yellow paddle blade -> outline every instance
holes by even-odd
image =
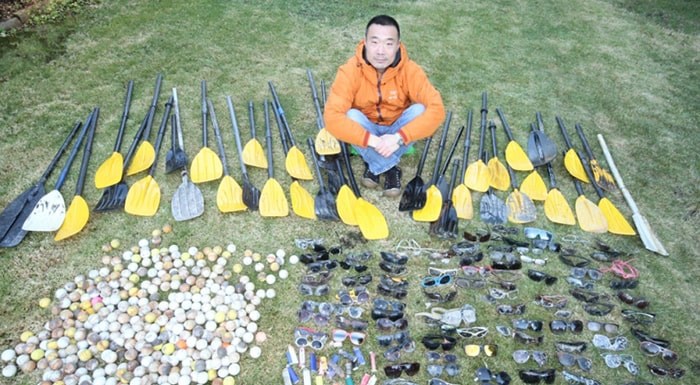
[[[292,209],[295,214],[300,217],[310,219],[316,219],[314,200],[313,196],[297,181],[293,181],[290,186],[290,190]]]
[[[310,170],[303,153],[296,147],[294,146],[290,148],[285,160],[285,165],[286,169],[290,176],[296,179],[305,180],[312,180],[313,178]]]
[[[193,183],[201,183],[219,179],[223,174],[223,166],[220,158],[214,151],[207,147],[203,147],[194,158],[190,167],[190,177]]]
[[[509,174],[507,170],[501,161],[497,157],[493,157],[495,158],[490,159],[487,166],[489,171],[489,182],[490,186],[498,190],[503,191],[508,190],[510,186],[510,178]]]
[[[384,239],[388,237],[389,233],[388,226],[385,217],[377,207],[360,197],[357,201],[355,213],[361,233],[365,239],[372,240]]]
[[[321,155],[332,155],[340,153],[340,145],[337,139],[329,132],[324,128],[317,133],[315,140],[315,150]]]
[[[412,212],[412,216],[415,221],[424,222],[433,222],[437,220],[441,211],[443,200],[441,192],[435,185],[431,185],[426,192],[426,202],[423,208]]]
[[[532,200],[527,195],[522,193],[518,189],[514,189],[508,196],[505,202],[508,208],[508,219],[510,222],[519,224],[532,222],[536,220],[536,209]]]
[[[463,219],[473,219],[473,205],[471,193],[465,184],[460,184],[453,190],[452,197],[453,204],[455,209],[457,213],[458,218]]]
[[[132,185],[127,194],[125,205],[125,211],[130,214],[141,216],[153,216],[158,211],[161,196],[161,192],[158,184],[152,176],[148,175]]]
[[[135,153],[127,170],[126,175],[133,175],[149,168],[152,164],[155,159],[155,151],[151,143],[146,141],[140,143]]]
[[[576,220],[572,210],[562,193],[557,189],[553,189],[549,191],[544,202],[544,211],[547,218],[554,223],[569,225],[576,225]]]
[[[269,178],[262,189],[259,202],[259,211],[261,216],[266,217],[283,217],[289,215],[289,206],[284,192],[280,184],[275,179]]]
[[[98,168],[95,174],[95,188],[102,189],[117,184],[122,179],[123,169],[123,156],[117,152],[113,152],[111,156],[102,163]]]
[[[337,194],[336,201],[336,207],[340,218],[346,225],[356,226],[358,223],[355,213],[355,207],[357,203],[357,198],[352,191],[347,185],[342,185]]]
[[[524,171],[530,171],[534,169],[534,168],[529,158],[526,153],[520,145],[514,141],[510,141],[506,147],[505,152],[505,158],[507,162],[513,170]]]
[[[471,191],[486,192],[490,185],[490,176],[488,167],[481,160],[478,161],[470,164],[467,168],[465,172],[464,179],[464,183]]]
[[[256,140],[252,138],[244,147],[242,153],[243,161],[246,165],[260,168],[267,169],[268,165],[266,155],[263,149],[261,144]]]
[[[521,184],[520,189],[523,193],[527,194],[532,200],[543,201],[547,198],[548,194],[547,192],[547,188],[542,178],[536,170],[533,170],[523,181]]]
[[[230,176],[226,175],[222,179],[218,189],[216,198],[217,206],[222,213],[234,212],[239,211],[243,211],[247,209],[247,207],[243,201],[242,196],[242,189],[238,183]]]
[[[611,233],[621,235],[636,235],[635,231],[628,221],[624,217],[620,211],[616,208],[610,200],[604,197],[598,202],[598,206],[601,210],[607,221],[608,225],[608,231]]]
[[[606,219],[599,207],[582,195],[580,195],[577,199],[575,204],[576,214],[581,229],[588,232],[597,233],[605,233],[608,229],[608,224]]]
[[[615,189],[616,185],[613,177],[607,170],[603,169],[595,159],[591,159],[589,162],[595,179],[598,185],[602,188],[609,191]]]
[[[87,204],[81,196],[75,196],[66,212],[65,218],[60,228],[53,238],[56,242],[67,238],[80,232],[84,227],[86,225],[89,218],[89,209]]]
[[[590,183],[587,174],[581,161],[575,150],[569,149],[565,155],[564,159],[564,163],[567,170],[570,174],[581,181],[586,183]]]

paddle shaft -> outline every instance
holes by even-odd
[[[62,156],[65,152],[71,141],[75,136],[81,126],[81,122],[76,122],[71,130],[69,134],[65,139],[61,146],[39,179],[38,184],[43,184],[48,178],[58,162]]]
[[[177,131],[179,148],[184,151],[184,143],[180,118],[179,104],[178,99],[177,93],[177,89],[173,87],[172,91],[173,101],[175,113],[175,117],[177,125]]]
[[[449,165],[451,161],[457,146],[464,132],[466,126],[461,126],[458,132],[457,136],[453,142],[448,153],[448,155],[441,170],[440,174],[443,175],[445,174]]]
[[[254,109],[254,105],[253,101],[249,101],[248,104],[248,111],[250,130],[251,136],[251,140],[255,140],[256,138],[255,116]]]
[[[274,178],[273,154],[272,149],[272,143],[271,128],[269,110],[269,100],[266,98],[264,101],[264,117],[266,141],[267,150],[268,170],[268,178]]]
[[[590,161],[595,160],[595,156],[593,154],[592,150],[580,124],[576,122],[575,127],[575,128],[579,137],[588,156]]]
[[[573,148],[571,140],[568,134],[567,129],[562,118],[558,116],[555,117],[555,118],[559,127],[563,137],[568,150],[572,149]]]
[[[448,111],[440,141],[434,167],[431,184],[436,186],[440,173],[439,173],[442,163],[442,156],[444,149],[445,144],[450,125],[452,113],[451,111]]]
[[[315,170],[317,174],[320,188],[320,193],[325,193],[326,189],[325,185],[323,181],[323,177],[321,173],[319,164],[315,154],[314,147],[314,143],[312,139],[311,138],[307,138],[307,145],[308,145],[312,155],[311,155],[314,165]]]
[[[206,80],[201,80],[201,111],[202,119],[201,117],[202,123],[202,135],[203,147],[208,147],[208,141],[207,134],[208,136],[207,117],[208,115],[206,98],[207,100],[207,89]]]
[[[482,94],[482,107],[480,111],[481,117],[480,124],[480,128],[481,132],[479,142],[479,157],[481,157],[484,150],[484,139],[487,122],[487,115],[488,111],[487,106],[487,94],[485,90]]]
[[[149,110],[145,118],[146,124],[146,129],[143,135],[143,140],[147,141],[150,135],[151,130],[157,104],[158,101],[163,77],[161,73],[157,75],[156,83],[152,100]]]
[[[150,168],[149,174],[152,178],[154,174],[157,167],[159,154],[164,136],[168,121],[171,110],[173,98],[171,96],[166,104],[165,103],[166,108],[163,115],[159,129],[157,134],[155,146],[155,155],[153,163]]]
[[[289,146],[285,132],[285,130],[283,124],[275,106],[273,100],[272,105],[273,111],[278,129],[280,137],[280,141],[281,141],[285,156],[289,151]]]
[[[456,159],[452,161],[453,165],[453,169],[451,175],[449,187],[449,191],[453,191],[455,187],[457,178],[457,173],[459,169],[460,171],[460,166],[462,162],[460,159]],[[445,202],[450,201],[451,203],[452,197],[451,199],[451,194],[447,194],[449,195],[444,199]]]
[[[92,113],[92,117],[89,130],[88,131],[88,135],[83,152],[83,155],[76,185],[75,196],[81,196],[83,191],[85,178],[87,173],[87,168],[91,154],[92,150],[92,145],[93,141],[100,110],[97,106]]]
[[[419,178],[421,174],[428,155],[429,149],[433,136],[429,136],[426,140],[424,148],[421,157],[417,166],[416,176],[414,177]]]
[[[277,93],[273,84],[270,80],[268,83],[271,93],[273,97],[273,106],[275,109],[277,117],[278,116],[284,127],[290,144],[291,142],[291,147],[296,147],[296,145],[284,113],[284,111],[280,103]]]
[[[207,101],[208,105],[208,109],[213,128],[214,129],[215,137],[219,154],[222,163],[224,175],[229,176],[229,173],[225,151],[221,134],[220,129],[214,108],[213,103],[208,99]]]
[[[77,140],[72,148],[67,160],[59,175],[59,176],[55,184],[54,190],[60,190],[60,189],[64,183],[79,149],[91,123],[93,117],[94,111],[89,114],[87,121],[82,125],[81,131]]]
[[[127,87],[127,93],[125,97],[124,105],[120,125],[118,132],[117,137],[114,148],[114,152],[119,152],[120,150],[126,125],[128,118],[132,96],[134,84],[134,80],[129,80]]]
[[[245,164],[243,160],[242,152],[242,148],[239,129],[235,112],[233,104],[230,96],[226,96],[229,113],[231,119],[234,136],[238,152],[239,162],[241,166],[242,175],[245,180],[249,181],[247,170]]]
[[[466,135],[465,137],[463,153],[461,165],[461,170],[460,183],[463,183],[468,161],[468,157],[470,149],[471,142],[471,138],[472,124],[473,114],[471,110],[468,111],[466,126]]]
[[[317,117],[316,120],[319,130],[324,128],[323,115],[320,104],[316,87],[312,73],[310,69],[307,69],[307,75],[309,82],[310,87],[315,108]]]
[[[631,194],[626,187],[623,180],[621,175],[618,170],[610,152],[604,139],[602,135],[598,133],[597,137],[607,162],[618,186],[624,197],[633,214],[637,216],[641,215],[638,207]]]
[[[513,136],[512,131],[506,119],[504,114],[500,108],[496,108],[496,111],[502,123],[504,130],[509,141],[514,141],[514,137]]]
[[[596,180],[590,167],[588,162],[583,162],[584,158],[582,154],[578,151],[576,151],[578,157],[582,160],[582,164],[585,171],[593,187],[600,199],[604,198],[604,193],[596,181]]]
[[[493,155],[492,153],[492,158],[498,158],[498,153],[496,135],[496,126],[494,121],[490,119],[489,124],[489,128],[491,135],[492,147]]]
[[[353,172],[349,155],[347,148],[347,144],[344,142],[340,142],[341,146],[341,151],[345,165],[346,170],[348,174],[348,180],[352,189],[354,194],[359,198],[360,196],[360,192]],[[429,137],[426,143],[426,149],[429,144],[432,137]]]
[[[550,186],[550,190],[558,188],[557,187],[556,181],[554,173],[553,168],[550,161],[550,163],[547,164],[547,169],[549,180]]]

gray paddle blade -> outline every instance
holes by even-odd
[[[41,198],[34,207],[32,211],[23,224],[22,229],[26,231],[37,231],[48,232],[58,230],[62,224],[65,218],[66,210],[65,201],[59,190],[52,190]]]
[[[259,208],[259,203],[261,191],[258,189],[247,180],[243,180],[243,196],[242,198],[244,203],[250,210],[257,211]]]
[[[535,221],[537,217],[537,213],[536,208],[531,198],[524,193],[520,192],[513,192],[507,197],[506,202],[509,214],[508,217],[511,222],[516,223],[527,223]]]
[[[45,193],[43,184],[36,184],[18,196],[11,202],[6,207],[0,214],[0,239],[4,238],[11,228],[15,227],[15,223],[18,222],[20,228],[38,201]]]
[[[480,203],[480,217],[483,222],[489,224],[503,224],[507,222],[508,214],[508,208],[503,201],[489,190],[489,193],[483,195]]]
[[[201,191],[196,185],[189,180],[186,171],[183,171],[182,182],[174,194],[171,204],[171,211],[173,216],[176,221],[183,221],[195,218],[203,214],[204,210],[204,203]]]
[[[340,218],[336,206],[335,199],[332,193],[324,190],[318,193],[314,201],[314,210],[316,215],[319,219],[326,220],[339,220]]]
[[[556,145],[542,131],[532,130],[529,136],[527,150],[528,157],[533,165],[536,167],[544,165],[551,162],[556,157],[557,153]]]
[[[94,211],[98,212],[124,208],[127,194],[128,196],[128,185],[123,181],[115,185],[109,187],[105,189],[100,199],[95,206]]]

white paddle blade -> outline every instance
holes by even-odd
[[[58,190],[52,190],[41,198],[37,203],[29,216],[25,221],[21,228],[26,231],[47,232],[59,230],[65,218],[66,212],[66,208],[64,198]]]

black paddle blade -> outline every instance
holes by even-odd
[[[123,209],[125,206],[126,197],[129,189],[127,184],[123,181],[115,185],[109,187],[105,189],[101,197],[95,206],[94,211],[99,212],[117,209]]]
[[[317,195],[314,200],[314,210],[316,215],[319,219],[326,220],[341,220],[337,211],[334,195],[330,192],[324,189],[320,191]]]
[[[508,208],[503,201],[490,191],[487,194],[483,195],[480,204],[480,217],[483,222],[489,224],[503,224],[507,222],[508,214]]]
[[[25,191],[18,196],[11,202],[6,207],[0,214],[0,239],[4,238],[7,233],[13,225],[18,219],[19,216],[25,211],[25,207],[30,206],[30,213],[32,208],[33,208],[38,200],[45,194],[45,190],[43,184],[37,184]]]
[[[458,234],[458,218],[456,210],[450,200],[443,205],[438,221],[431,222],[429,229],[429,233],[440,238],[456,238]]]
[[[169,150],[166,156],[166,173],[171,173],[175,171],[186,167],[188,162],[187,157],[185,153],[182,149],[176,148],[174,150]]]
[[[551,162],[557,156],[557,150],[556,146],[543,132],[536,130],[530,132],[530,135],[528,139],[528,146],[527,151],[528,157],[533,165],[533,166],[538,167]]]
[[[427,199],[426,194],[425,184],[420,176],[416,176],[406,184],[399,205],[399,211],[412,211],[422,209],[425,205]]]
[[[243,180],[243,201],[246,206],[251,210],[257,211],[259,208],[259,204],[260,196],[261,192],[247,180]]]

